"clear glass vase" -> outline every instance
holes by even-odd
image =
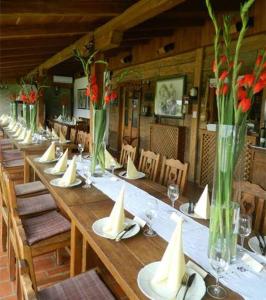
[[[30,112],[29,105],[24,103],[22,105],[23,118],[26,125],[27,129],[30,129]]]
[[[93,176],[101,176],[104,174],[105,168],[105,146],[104,141],[106,126],[106,109],[94,109],[93,114],[93,138],[92,151],[91,168],[91,172]]]
[[[30,117],[30,128],[33,134],[34,133],[37,131],[37,105],[35,104],[31,104],[29,105]]]
[[[232,189],[238,185],[234,183],[241,181],[241,168],[242,164],[240,162],[242,155],[246,132],[244,126],[240,127],[229,125],[219,125],[217,133],[216,150],[216,158],[214,174],[211,209],[209,239],[209,257],[214,253],[217,242],[222,243],[222,247],[223,251],[222,256],[231,262],[233,262],[236,258],[239,214],[240,210],[238,200],[234,198],[234,195],[239,195]]]
[[[18,116],[17,103],[16,101],[12,102],[10,104],[11,115],[14,120],[17,120]]]

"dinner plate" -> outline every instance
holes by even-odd
[[[61,144],[66,144],[71,142],[71,140],[66,140],[65,142],[57,141]]]
[[[138,172],[138,176],[135,178],[128,178],[127,176],[127,172],[125,171],[121,171],[118,175],[123,178],[130,180],[135,180],[143,178],[147,175],[146,174],[141,172]]]
[[[256,236],[252,237],[248,240],[248,244],[251,250],[256,253],[262,255],[262,253],[259,246],[259,243],[256,237],[254,237]],[[266,236],[264,236],[264,241],[266,241]],[[266,259],[266,256],[264,256],[265,257]]]
[[[123,165],[120,165],[120,164],[113,169],[116,170],[123,168]],[[111,168],[105,168],[106,170],[111,171],[112,171]]]
[[[138,274],[137,282],[140,289],[147,298],[154,300],[173,300],[157,294],[154,290],[151,284],[151,281],[157,269],[160,262],[154,262],[147,265],[140,270]],[[189,276],[195,272],[196,276],[191,286],[187,292],[186,300],[200,300],[205,295],[206,291],[206,286],[204,281],[202,277],[197,272],[190,268],[186,267],[186,272]],[[176,300],[182,300],[186,288],[182,285],[175,299]]]
[[[40,158],[42,157],[38,157],[34,159],[34,161],[39,163],[46,164],[55,162],[60,158],[53,159],[55,160],[45,161],[40,161]]]
[[[190,217],[198,219],[204,219],[195,213],[191,214],[188,213],[189,203],[185,203],[181,205],[180,204],[179,210],[184,214]]]
[[[109,217],[105,217],[94,222],[92,226],[94,233],[102,237],[110,239],[114,239],[117,237],[115,236],[109,235],[103,232],[103,228],[107,221]],[[122,238],[122,239],[126,239],[134,236],[140,231],[140,227],[138,223],[131,219],[126,218],[125,220],[125,224],[126,226],[136,224],[133,228],[126,233],[125,234]]]
[[[59,176],[64,174],[66,172],[56,172],[58,173],[53,172],[54,167],[53,169],[53,167],[49,168],[48,168],[44,170],[44,173],[51,175]]]
[[[78,185],[83,181],[79,178],[76,178],[76,181],[73,183],[67,186],[60,185],[62,184],[60,183],[62,178],[54,178],[56,179],[52,179],[50,182],[51,185],[58,187],[64,188],[68,188],[73,187]]]

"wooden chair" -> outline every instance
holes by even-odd
[[[76,140],[76,144],[84,144],[85,140],[85,132],[83,131],[78,131]]]
[[[253,229],[256,233],[260,233],[266,235],[266,191],[258,185],[251,183],[247,181],[241,181],[239,182],[234,182],[234,199],[240,202],[240,206],[241,212],[252,216]]]
[[[90,143],[91,145],[90,133],[84,133],[84,150],[86,153],[90,153]]]
[[[58,299],[71,300],[73,299],[78,300],[83,300],[86,294],[86,299],[105,300],[113,300],[115,299],[111,293],[102,281],[98,275],[95,270],[91,270],[76,276],[63,281],[52,286],[41,289],[39,292],[34,290],[33,287],[28,265],[25,260],[19,260],[19,277],[21,294],[25,300],[43,300],[47,299],[52,300]]]
[[[67,135],[68,131],[68,127],[64,125],[61,125],[61,131],[63,135],[66,139],[68,138]]]
[[[76,136],[77,130],[75,128],[71,128],[70,133],[70,139],[71,143],[75,144],[76,142]]]
[[[136,153],[136,147],[134,147],[128,144],[122,144],[122,147],[120,157],[119,163],[122,165],[126,165],[128,160],[128,156],[130,156],[133,162],[135,161]]]
[[[61,129],[61,125],[57,123],[54,123],[54,128],[55,132],[59,135],[60,129]]]
[[[10,230],[15,237],[15,244],[14,251],[19,259],[25,259],[28,263],[34,290],[37,291],[37,286],[34,268],[33,259],[34,257],[70,246],[70,222],[55,210],[44,213],[36,216],[25,218],[21,217],[18,212],[14,186],[14,182],[10,179],[8,175],[4,173],[4,180],[7,186],[8,198],[8,204],[11,221]]]
[[[148,178],[152,180],[153,181],[155,181],[157,177],[157,173],[160,156],[160,155],[150,151],[145,151],[142,149],[139,163],[138,170],[146,174]]]
[[[180,192],[183,193],[186,185],[188,172],[188,163],[183,163],[178,160],[172,159],[167,159],[164,155],[163,159],[160,177],[160,184],[167,186],[171,183],[174,183],[180,186]]]

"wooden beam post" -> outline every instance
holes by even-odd
[[[192,105],[192,116],[190,128],[189,159],[189,170],[188,179],[193,182],[194,182],[196,178],[197,156],[198,150],[197,152],[198,142],[199,123],[201,104],[201,98],[200,94],[201,88],[201,79],[203,59],[203,48],[200,48],[196,50],[195,64],[194,75],[194,87],[198,87],[198,96],[197,103]]]

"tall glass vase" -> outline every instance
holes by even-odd
[[[93,135],[92,154],[91,169],[91,173],[95,175],[95,176],[99,176],[103,174],[105,169],[105,156],[104,149],[105,151],[104,141],[106,126],[106,109],[94,109],[93,112]]]
[[[30,129],[30,112],[29,105],[24,103],[22,105],[23,118],[26,125],[27,129]]]
[[[11,115],[14,120],[17,120],[18,114],[17,106],[17,102],[15,101],[13,102],[11,102],[10,105]]]
[[[238,229],[239,207],[238,199],[234,199],[234,195],[239,195],[233,191],[236,182],[240,182],[241,172],[238,168],[242,166],[239,162],[241,158],[245,140],[245,126],[237,127],[230,125],[219,125],[217,134],[216,151],[216,158],[214,174],[211,209],[209,239],[209,257],[211,257],[215,250],[215,246],[217,243],[222,244],[221,249],[223,249],[222,255],[228,262],[228,260],[232,262],[236,259],[236,253]]]
[[[37,131],[37,105],[35,104],[31,104],[29,105],[30,117],[30,128],[33,134],[34,133]]]

